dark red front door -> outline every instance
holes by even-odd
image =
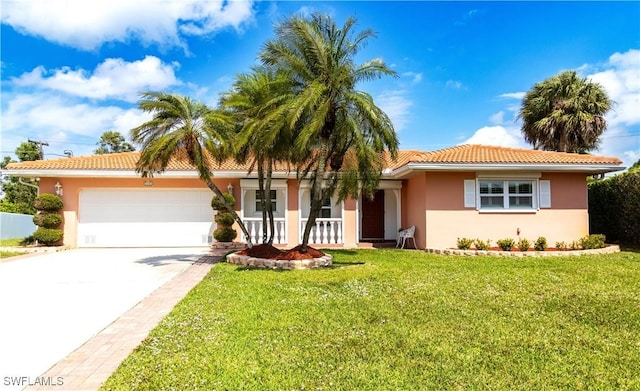
[[[373,200],[371,200],[365,197],[362,201],[362,239],[384,239],[384,190],[377,190]]]

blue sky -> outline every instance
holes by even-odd
[[[391,116],[403,149],[435,150],[467,142],[529,148],[522,137],[516,116],[523,94],[536,83],[569,68],[603,85],[616,104],[607,117],[609,125],[597,154],[620,157],[627,166],[640,159],[640,2],[396,2],[374,1],[336,2],[259,1],[179,1],[141,0],[21,2],[2,0],[1,53],[2,88],[1,153],[8,156],[27,138],[46,141],[45,158],[56,158],[68,149],[76,156],[91,154],[102,132],[115,129],[124,135],[148,118],[136,108],[140,91],[178,92],[215,106],[221,92],[228,90],[237,74],[250,71],[264,42],[273,37],[273,25],[293,13],[328,12],[341,24],[350,16],[358,19],[358,30],[369,28],[378,34],[359,55],[358,62],[380,57],[400,75],[358,85]]]

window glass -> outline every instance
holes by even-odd
[[[332,210],[331,202],[331,198],[327,196],[323,199],[322,203],[322,207],[320,213],[320,218],[331,218],[331,208]]]
[[[497,197],[493,196],[489,196],[485,197],[481,197],[481,207],[484,208],[503,208],[504,206],[504,200],[502,196]]]
[[[275,190],[270,190],[270,195],[269,197],[271,201],[271,207],[273,212],[276,212],[277,198],[277,191]],[[262,204],[261,202],[260,191],[258,190],[255,191],[256,206],[255,208],[256,212],[262,212]]]
[[[502,194],[504,191],[503,186],[503,182],[501,181],[481,181],[480,184],[480,194]]]
[[[532,194],[532,182],[524,182],[520,181],[516,182],[514,181],[510,181],[509,184],[509,193],[512,194]]]
[[[516,180],[511,181],[507,180],[503,181],[493,180],[481,180],[479,184],[480,209],[534,209],[533,193],[534,181]]]
[[[509,207],[512,208],[529,208],[527,209],[533,208],[532,197],[533,196],[512,196],[510,197],[509,198]]]

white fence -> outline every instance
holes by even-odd
[[[343,244],[343,223],[342,218],[317,218],[314,225],[311,230],[309,244]],[[246,217],[242,219],[250,234],[252,242],[256,244],[262,243],[262,231],[263,223],[261,218],[248,218]],[[274,223],[275,227],[274,244],[287,244],[287,230],[286,223],[284,218],[275,218]],[[300,224],[299,238],[300,242],[308,219],[301,219]],[[266,226],[269,234],[269,225]]]
[[[263,223],[262,218],[243,218],[242,220],[250,234],[252,243],[257,244],[262,243],[263,227]],[[284,218],[274,218],[274,244],[287,244],[287,236],[286,223]],[[270,227],[267,223],[267,229],[269,235],[270,233]]]
[[[33,222],[33,215],[0,212],[0,239],[9,239],[24,238],[33,234],[37,227]]]
[[[310,244],[343,244],[343,224],[341,218],[317,218],[314,225],[311,229],[309,241]],[[301,239],[308,219],[302,219],[300,223],[300,241]]]

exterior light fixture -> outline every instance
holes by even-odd
[[[143,182],[143,184],[146,188],[147,187],[153,186],[153,182],[150,180],[148,179]]]
[[[55,189],[55,194],[59,196],[63,196],[63,190],[62,185],[58,182],[57,182],[54,187]]]
[[[231,195],[233,195],[233,190],[234,188],[232,184],[230,182],[227,187],[228,193]]]

